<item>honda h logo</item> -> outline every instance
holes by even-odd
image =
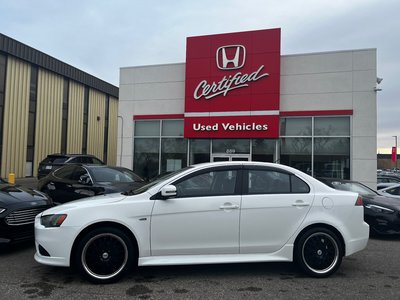
[[[228,45],[230,46],[225,46],[217,48],[216,57],[216,62],[219,69],[224,70],[232,70],[242,68],[244,65],[246,57],[246,51],[244,46],[240,45]]]

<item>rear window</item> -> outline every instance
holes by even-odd
[[[50,157],[46,157],[42,162],[44,164],[61,164],[65,163],[68,159],[68,157],[64,157],[56,156],[58,157],[51,156]]]

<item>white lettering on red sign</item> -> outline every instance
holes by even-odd
[[[213,125],[204,125],[200,123],[194,123],[193,126],[193,130],[196,131],[217,131],[220,129],[219,125],[222,125],[222,129],[225,131],[267,131],[268,129],[268,125],[266,124],[261,124],[253,123],[249,124],[243,123],[234,123],[236,124],[228,123],[220,123],[222,124],[217,123]]]
[[[258,70],[250,74],[243,74],[240,72],[238,72],[234,75],[225,76],[218,82],[214,82],[210,84],[205,80],[201,81],[196,88],[194,92],[194,97],[197,101],[203,97],[208,100],[219,95],[226,96],[228,92],[232,90],[249,86],[248,82],[254,82],[264,77],[269,76],[268,72],[260,74],[265,65],[262,65]]]

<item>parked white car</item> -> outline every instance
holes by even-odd
[[[186,168],[150,183],[131,194],[111,194],[70,202],[45,211],[36,217],[35,224],[36,251],[35,258],[38,263],[54,266],[75,266],[90,282],[107,283],[115,281],[134,265],[142,266],[281,261],[296,261],[304,272],[312,276],[319,277],[329,276],[339,268],[342,258],[365,248],[369,237],[369,226],[363,220],[363,210],[362,199],[357,194],[333,189],[302,172],[283,165],[254,162],[224,162],[200,164]]]

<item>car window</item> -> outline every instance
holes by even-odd
[[[54,176],[55,176],[62,179],[70,179],[73,173],[75,166],[70,166],[66,165],[68,166],[62,167],[58,169],[54,172]]]
[[[76,158],[72,158],[69,162],[70,163],[80,163],[80,161],[78,157],[74,157]]]
[[[248,170],[248,194],[263,194],[286,193],[290,193],[290,175],[286,173],[283,173],[271,170]]]
[[[92,164],[99,164],[99,165],[103,164],[102,161],[101,161],[98,159],[93,157],[93,158],[90,159]]]
[[[175,184],[177,191],[177,197],[197,197],[206,196],[227,195],[231,195],[235,193],[236,180],[237,176],[237,170],[218,170],[209,172],[201,173],[183,180],[182,180]]]
[[[291,175],[291,192],[294,193],[308,193],[310,192],[310,188],[307,183],[306,183],[295,175]]]
[[[400,195],[400,187],[395,187],[397,188],[392,188],[385,191],[388,193],[394,195]]]
[[[59,164],[64,164],[68,159],[68,157],[54,157],[56,158],[52,158],[48,163]]]
[[[91,171],[95,181],[98,182],[131,182],[138,181],[135,179],[140,179],[132,172],[128,170],[108,168],[106,167],[100,167],[98,168],[92,168]]]
[[[77,182],[79,181],[81,176],[84,175],[89,175],[86,169],[82,167],[75,167],[73,173],[71,177],[71,180],[73,180]]]

